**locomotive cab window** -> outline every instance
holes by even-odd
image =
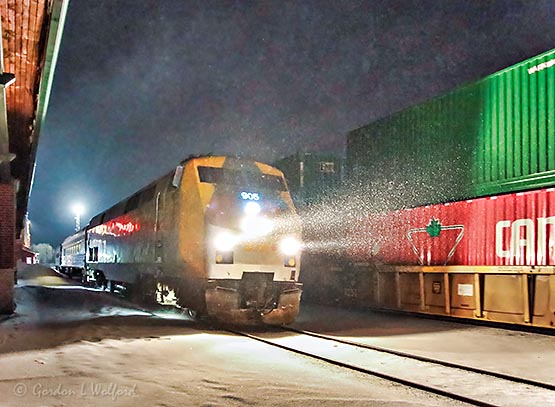
[[[237,186],[255,188],[259,188],[277,191],[287,191],[283,177],[249,171],[240,171],[231,169],[214,167],[199,166],[198,170],[200,182],[215,184],[235,185]]]

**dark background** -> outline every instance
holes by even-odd
[[[239,154],[269,162],[298,151],[329,151],[344,154],[345,133],[371,121],[440,94],[555,47],[555,1],[478,1],[460,0],[402,1],[224,1],[116,0],[94,1],[73,0],[69,7],[47,119],[39,145],[35,179],[29,206],[33,243],[44,242],[56,245],[74,230],[72,203],[79,201],[87,208],[81,224],[86,224],[89,218],[166,172],[190,154],[208,153]]]

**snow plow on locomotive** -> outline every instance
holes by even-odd
[[[298,283],[301,245],[301,226],[281,171],[261,163],[233,157],[204,156],[187,159],[178,165],[175,171],[159,179],[105,211],[93,217],[86,229],[86,268],[84,279],[86,283],[108,288],[112,291],[122,288],[137,300],[177,306],[189,310],[192,316],[205,316],[227,323],[250,324],[287,324],[293,322],[299,311],[302,284]]]

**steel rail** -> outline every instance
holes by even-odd
[[[447,391],[442,389],[394,376],[378,371],[356,366],[305,351],[277,343],[252,334],[231,329],[226,329],[226,331],[237,335],[246,337],[266,344],[275,347],[294,353],[321,361],[350,370],[384,379],[393,382],[430,393],[477,406],[482,407],[498,407],[497,405],[489,403],[458,394]]]
[[[547,383],[502,373],[446,361],[413,354],[388,348],[368,344],[364,344],[327,335],[322,334],[310,331],[307,331],[289,327],[281,327],[281,329],[314,337],[353,346],[376,351],[419,361],[438,365],[493,377],[513,382],[537,387],[553,391],[555,391],[555,384]]]

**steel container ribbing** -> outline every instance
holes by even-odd
[[[376,261],[387,264],[420,265],[535,266],[555,265],[555,188],[528,191],[398,210],[376,214],[369,214],[353,227],[350,233],[350,254],[358,261]]]
[[[370,177],[372,185],[378,189],[385,183],[398,187],[411,187],[411,195],[391,205],[400,207],[443,202],[549,186],[555,184],[555,49],[425,103],[410,108],[350,132],[347,144],[347,166],[349,175]]]

